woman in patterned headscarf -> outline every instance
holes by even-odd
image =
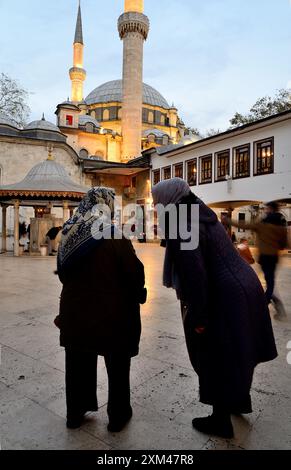
[[[114,237],[116,230],[112,221],[114,210],[114,191],[106,188],[94,188],[89,191],[80,204],[75,214],[64,226],[58,256],[58,273],[63,286],[60,303],[60,312],[57,323],[60,328],[60,344],[66,349],[66,375],[67,427],[72,428],[80,427],[86,412],[98,410],[96,391],[97,381],[97,361],[98,355],[104,356],[108,375],[109,388],[108,407],[109,424],[107,429],[112,432],[119,432],[132,416],[130,401],[130,359],[138,354],[141,330],[140,311],[139,304],[144,301],[144,267],[137,257],[130,241],[120,237]]]

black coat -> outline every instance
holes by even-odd
[[[140,301],[145,282],[143,265],[137,257],[130,241],[124,240],[105,240],[97,247],[84,257],[62,277],[63,287],[61,295],[59,320],[61,329],[60,340],[61,346],[85,350],[96,351],[100,356],[112,353],[128,354],[132,357],[138,354],[141,331],[140,308]]]
[[[179,241],[168,240],[169,253],[173,260],[180,283],[180,293],[186,340],[190,358],[193,366],[199,376],[200,388],[200,401],[206,404],[223,406],[233,412],[246,413],[251,411],[250,391],[254,369],[258,363],[273,360],[277,355],[269,311],[261,284],[255,272],[238,254],[224,228],[213,211],[198,200],[200,204],[200,243],[198,249],[190,251],[181,251]],[[195,327],[207,327],[202,335],[196,334]]]

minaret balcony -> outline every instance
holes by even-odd
[[[84,81],[86,78],[86,72],[84,69],[76,67],[72,67],[69,72],[71,80],[77,80]]]
[[[118,28],[120,39],[124,39],[128,33],[137,33],[142,35],[145,41],[147,39],[150,27],[150,23],[148,17],[142,13],[134,12],[126,12],[121,15],[118,21]]]

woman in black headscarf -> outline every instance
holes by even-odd
[[[154,203],[166,206],[173,203],[178,210],[178,219],[181,206],[186,205],[188,209],[188,218],[179,220],[190,233],[191,226],[198,222],[199,228],[199,246],[195,249],[186,250],[181,248],[181,237],[172,237],[166,229],[166,252],[164,270],[164,286],[175,288],[181,304],[186,341],[190,359],[194,369],[199,376],[200,394],[200,402],[213,406],[213,414],[209,417],[193,419],[193,427],[202,432],[226,438],[233,437],[231,414],[244,414],[252,412],[250,392],[255,367],[260,363],[275,359],[277,354],[268,307],[260,281],[251,267],[241,258],[215,213],[193,194],[185,181],[177,178],[156,184],[153,189]],[[199,205],[199,221],[191,220],[190,211],[192,205]]]
[[[106,188],[92,188],[80,204],[76,213],[64,226],[58,254],[58,273],[63,286],[60,304],[60,314],[56,322],[60,328],[60,342],[66,351],[66,375],[67,427],[72,428],[80,428],[85,412],[98,410],[96,393],[97,375],[97,355],[104,356],[108,377],[109,388],[108,407],[109,422],[108,431],[119,432],[132,416],[130,401],[130,359],[138,354],[141,330],[140,311],[139,304],[145,302],[144,275],[144,267],[137,257],[130,241],[121,237],[112,222],[115,192]]]

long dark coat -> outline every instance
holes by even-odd
[[[260,363],[273,360],[277,355],[269,311],[261,284],[255,272],[239,255],[215,213],[200,201],[196,199],[200,204],[200,241],[199,248],[193,251],[181,251],[179,241],[170,240],[167,242],[169,254],[173,261],[180,284],[180,294],[186,340],[191,362],[199,377],[200,387],[200,401],[206,404],[220,406],[234,413],[251,413],[250,387],[252,383],[254,368]],[[206,326],[205,333],[199,335],[194,329],[201,326]]]
[[[60,344],[65,347],[91,351],[96,351],[100,356],[113,353],[128,354],[132,357],[138,354],[141,330],[140,307],[139,303],[145,281],[143,265],[137,257],[130,241],[124,240],[105,240],[77,263],[61,278],[63,285],[60,304]]]

